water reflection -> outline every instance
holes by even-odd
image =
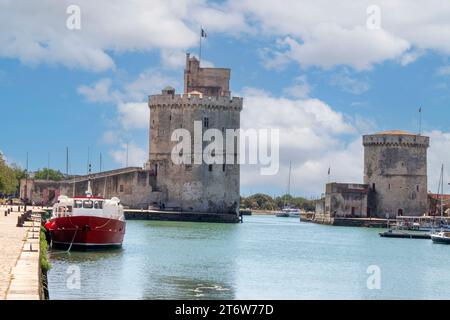
[[[143,298],[146,299],[167,299],[167,297],[171,297],[171,299],[234,299],[233,287],[226,287],[230,284],[214,281],[210,281],[202,279],[173,277],[169,276],[167,277],[158,277],[154,283],[158,285],[153,292],[149,287],[145,290]]]
[[[450,263],[449,246],[435,245],[426,240],[390,239],[378,237],[378,230],[363,228],[333,227],[300,222],[296,219],[252,216],[246,217],[244,224],[223,224],[141,221],[127,221],[127,232],[122,250],[103,252],[73,252],[69,254],[51,251],[50,258],[53,268],[49,273],[50,298],[55,299],[282,299],[304,299],[429,298],[450,298],[450,274],[446,271]],[[371,265],[378,265],[381,271],[381,290],[371,290],[367,288],[367,268]],[[77,290],[67,288],[68,268],[74,265],[80,268],[81,288]]]
[[[128,221],[127,232],[122,250],[99,252],[51,252],[50,257],[53,267],[49,274],[49,286],[51,298],[112,299],[120,298],[127,299],[162,299],[167,298],[206,299],[232,299],[234,290],[233,285],[236,267],[237,241],[236,232],[239,225],[220,224],[146,221]],[[82,280],[81,291],[69,290],[64,286],[68,277],[66,270],[72,264],[80,267]]]

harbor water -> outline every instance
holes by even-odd
[[[245,216],[243,224],[223,224],[151,221],[127,221],[127,230],[122,249],[102,252],[74,252],[50,251],[50,260],[52,267],[48,275],[50,299],[400,299],[450,298],[450,246],[434,244],[429,240],[393,239],[379,237],[380,229],[336,227],[299,222],[297,218],[279,218],[272,216]],[[373,286],[372,277],[379,274],[380,286]]]

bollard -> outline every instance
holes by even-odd
[[[17,225],[15,226],[19,227],[23,227],[23,225],[22,216],[18,216],[18,218]]]
[[[8,212],[6,211],[4,211],[4,216],[7,216],[8,214]]]

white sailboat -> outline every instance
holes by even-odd
[[[438,232],[434,232],[431,234],[431,238],[434,243],[439,243],[450,244],[450,233],[448,230],[448,226],[446,223],[443,218],[443,207],[444,209],[443,202],[444,194],[443,190],[444,186],[444,165],[442,165],[441,172],[441,174],[439,182],[438,195],[440,190],[440,216],[441,217],[440,222],[440,231]]]
[[[291,171],[291,161],[290,163],[288,181],[288,183],[287,192],[284,198],[284,204],[282,210],[276,213],[277,218],[278,217],[300,217],[300,209],[291,207],[291,205],[287,203],[286,198],[286,196],[290,195],[290,191]]]

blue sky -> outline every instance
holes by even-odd
[[[300,195],[315,196],[321,194],[329,165],[332,167],[332,180],[362,182],[362,157],[360,135],[393,128],[418,132],[418,108],[422,105],[423,115],[422,130],[433,138],[429,154],[430,191],[437,184],[439,165],[448,160],[450,105],[450,67],[449,55],[450,5],[444,9],[437,0],[423,8],[415,1],[399,1],[395,6],[385,1],[363,1],[356,6],[350,1],[341,1],[339,5],[318,1],[296,1],[281,7],[274,1],[184,1],[180,3],[156,1],[137,1],[133,5],[117,2],[90,4],[84,1],[76,2],[81,10],[81,30],[68,30],[65,26],[69,1],[44,1],[29,11],[22,5],[0,3],[0,88],[3,137],[0,148],[9,161],[24,166],[28,150],[30,170],[46,167],[50,152],[50,167],[65,171],[65,147],[70,147],[70,173],[85,174],[89,147],[94,170],[98,170],[99,154],[103,155],[103,170],[124,166],[125,145],[129,144],[129,164],[141,166],[148,156],[148,139],[146,97],[169,84],[181,90],[185,52],[198,53],[198,31],[201,23],[208,32],[202,51],[203,64],[232,68],[231,91],[245,98],[241,121],[244,127],[265,127],[281,129],[281,168],[275,177],[261,177],[254,168],[243,168],[241,183],[242,193],[265,192],[278,195],[286,189],[288,162],[293,161],[293,192]],[[380,30],[366,30],[367,8],[372,2],[379,6],[382,18]],[[406,10],[411,13],[407,20],[401,14]]]

